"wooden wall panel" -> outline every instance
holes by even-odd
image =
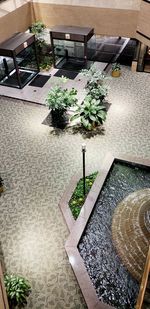
[[[138,33],[136,35],[137,40],[138,40],[144,44],[150,47],[150,40],[146,38]]]
[[[0,42],[1,42],[10,37],[15,33],[18,32],[26,31],[31,24],[31,12],[30,3],[27,3],[22,6],[4,16],[3,15],[0,19]]]
[[[55,5],[47,3],[40,3],[32,2],[32,18],[37,20],[41,20],[49,27],[59,24],[67,25],[86,26],[94,27],[96,35],[97,34],[117,36],[136,37],[136,31],[138,15],[138,10],[110,9],[99,8],[91,7],[71,6],[63,5]]]
[[[139,17],[138,21],[137,30],[138,31],[142,34],[145,35],[145,39],[143,35],[143,39],[141,34],[141,37],[140,34],[137,34],[137,37],[142,39],[143,44],[145,40],[149,38],[150,41],[150,3],[149,3],[142,1],[141,4],[141,8],[139,13]],[[149,43],[150,45],[150,42]]]

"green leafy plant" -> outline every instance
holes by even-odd
[[[87,90],[87,94],[93,95],[91,93],[91,92],[98,88],[97,93],[99,90],[99,93],[105,89],[106,92],[107,88],[108,87],[104,86],[104,81],[108,79],[108,77],[102,72],[98,70],[94,64],[89,68],[91,69],[86,69],[81,72],[87,79],[87,83],[85,89]],[[92,97],[95,98],[95,96]]]
[[[101,84],[94,85],[94,87],[90,84],[91,85],[87,85],[88,93],[86,93],[92,97],[92,98],[96,100],[100,100],[102,102],[106,97],[108,93],[108,87],[104,85],[99,85]]]
[[[87,95],[90,95],[93,99],[100,100],[101,103],[105,98],[108,93],[108,87],[105,85],[104,84],[105,80],[108,79],[105,74],[97,69],[95,65],[93,65],[89,68],[91,69],[82,70],[82,74],[87,77],[87,83],[85,88],[87,92]]]
[[[44,23],[43,25],[43,22],[39,21],[37,21],[31,25],[30,29],[31,33],[33,33],[37,36],[40,34],[41,35],[46,27]]]
[[[45,24],[44,24],[40,21],[36,21],[38,22],[33,23],[30,28],[30,32],[34,34],[35,34],[35,39],[37,55],[38,60],[40,68],[40,69],[44,70],[48,70],[51,68],[53,61],[52,56],[50,53],[50,44],[48,44],[45,40],[44,35],[44,31],[46,28]]]
[[[107,79],[108,79],[104,73],[100,71],[96,68],[95,64],[94,64],[88,69],[81,70],[83,71],[81,72],[82,74],[83,75],[87,77],[87,83],[91,84],[92,83],[96,83],[103,84],[103,81]]]
[[[76,104],[77,102],[76,93],[77,95],[77,89],[76,91],[73,87],[71,90],[65,89],[64,89],[59,85],[57,85],[53,87],[49,92],[46,99],[46,103],[49,107],[50,110],[51,108],[52,123],[53,127],[58,127],[56,128],[64,129],[68,123],[69,119],[68,115],[66,113],[67,109]],[[66,81],[66,78],[60,78],[58,79],[62,82]]]
[[[83,126],[86,130],[91,130],[95,128],[97,126],[104,123],[103,122],[106,120],[106,113],[107,115],[106,108],[102,105],[101,105],[99,100],[97,100],[93,99],[89,94],[88,96],[86,96],[83,102],[83,104],[79,105],[75,113],[71,118],[71,122],[72,121],[80,117],[80,121]]]
[[[113,63],[112,66],[112,71],[120,71],[121,69],[121,67],[119,63]]]
[[[51,67],[53,63],[52,57],[48,56],[44,56],[42,61],[40,65],[40,69],[43,70],[49,70]]]
[[[60,86],[56,86],[50,90],[48,94],[46,99],[46,103],[49,107],[51,109],[56,111],[60,110],[64,112],[65,111],[70,107],[74,105],[77,101],[76,94],[77,94],[77,90],[73,88],[71,90],[65,89],[64,89]]]
[[[31,291],[31,287],[29,283],[25,278],[14,275],[10,275],[6,274],[4,277],[4,281],[8,298],[9,304],[11,309],[16,308],[23,308],[27,303],[27,298],[29,295]]]
[[[75,220],[78,217],[82,207],[89,192],[95,180],[98,173],[99,172],[96,172],[86,177],[86,182],[85,191],[86,193],[84,197],[83,190],[83,179],[80,179],[72,196],[69,202],[69,206],[71,210],[72,214]]]

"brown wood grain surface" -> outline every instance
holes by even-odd
[[[149,248],[148,253],[146,261],[143,275],[142,279],[139,293],[136,305],[136,308],[134,309],[141,309],[143,304],[144,298],[145,293],[148,281],[148,279],[150,271],[150,245]]]

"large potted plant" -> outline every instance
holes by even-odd
[[[31,287],[29,283],[25,278],[18,276],[14,275],[10,275],[6,274],[4,277],[4,281],[7,295],[10,308],[11,309],[18,308],[23,308],[27,303],[27,298],[29,295],[31,291]]]
[[[121,74],[121,67],[119,63],[113,63],[112,66],[112,76],[115,77],[119,77]]]
[[[106,119],[106,113],[107,115],[106,108],[102,105],[101,105],[99,100],[97,100],[93,99],[90,95],[87,95],[84,100],[83,103],[84,104],[78,105],[77,110],[76,110],[74,115],[71,117],[71,121],[76,120],[74,119],[80,118],[81,125],[87,130],[92,130],[96,127],[103,124],[103,123]]]
[[[77,102],[77,97],[76,99],[77,92],[78,91],[73,88],[71,90],[65,89],[64,89],[60,86],[57,85],[51,89],[48,94],[46,99],[46,103],[51,110],[52,120],[52,125],[55,127],[63,129],[67,125],[68,121],[68,118],[66,114],[67,109],[76,104]]]

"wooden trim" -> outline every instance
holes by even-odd
[[[143,304],[145,291],[146,291],[147,284],[150,271],[150,245],[149,248],[148,253],[145,265],[144,272],[142,278],[140,289],[136,305],[136,308],[134,309],[141,309]]]
[[[150,40],[150,37],[149,37],[146,35],[137,30],[136,32],[147,39]]]
[[[1,263],[0,264],[0,309],[9,309],[9,307],[7,297],[6,292],[4,284],[4,279],[2,270]]]

